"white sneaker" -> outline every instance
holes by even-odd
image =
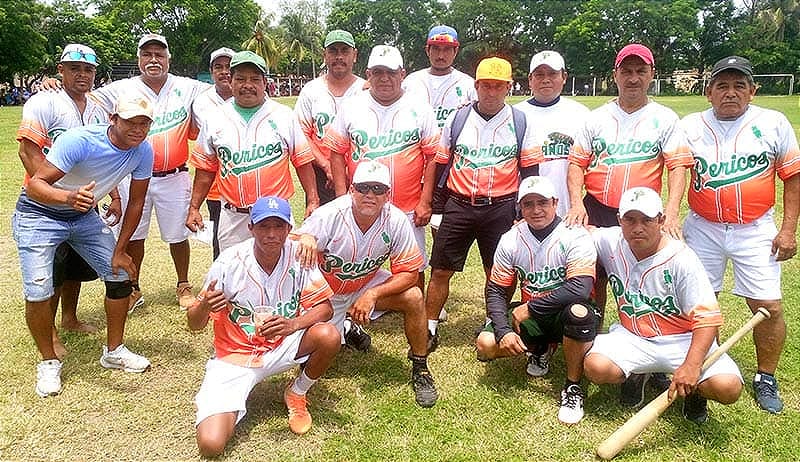
[[[140,355],[134,353],[127,349],[123,343],[114,350],[109,352],[106,345],[103,346],[103,353],[100,359],[100,363],[104,368],[121,369],[127,372],[133,372],[138,373],[143,372],[150,367],[150,363],[148,359]]]
[[[59,394],[61,390],[61,380],[60,375],[62,364],[58,359],[41,361],[37,366],[37,381],[35,390],[38,395],[43,398],[50,396],[54,396]]]
[[[547,350],[541,354],[528,353],[528,357],[526,371],[529,376],[534,377],[541,377],[546,375],[549,371],[549,363],[557,347],[558,346],[548,345]]]
[[[561,403],[558,415],[559,422],[570,425],[576,424],[582,420],[584,413],[583,403],[584,399],[583,392],[580,386],[576,384],[573,384],[563,390],[561,394]]]

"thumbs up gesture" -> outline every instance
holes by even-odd
[[[86,212],[92,208],[95,204],[94,193],[93,191],[96,185],[96,181],[91,181],[89,184],[82,186],[76,190],[69,193],[67,203],[72,208],[81,212]]]

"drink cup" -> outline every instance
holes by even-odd
[[[258,332],[258,328],[265,322],[267,318],[273,314],[274,307],[267,305],[260,305],[253,307],[253,318],[256,331],[256,335]]]

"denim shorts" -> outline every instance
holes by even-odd
[[[22,274],[23,292],[25,300],[34,302],[48,300],[53,294],[53,263],[57,246],[66,241],[97,273],[102,280],[119,282],[129,280],[127,273],[120,269],[116,275],[111,274],[111,261],[116,241],[110,228],[104,224],[98,214],[92,212],[67,220],[60,220],[48,217],[38,213],[15,210],[12,216],[12,232],[17,245]]]

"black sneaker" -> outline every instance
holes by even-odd
[[[686,419],[699,425],[705,423],[708,419],[707,399],[703,397],[697,392],[694,392],[685,397],[683,407],[683,414]]]
[[[753,382],[753,386],[756,400],[760,408],[772,414],[777,414],[781,412],[783,408],[783,402],[778,392],[778,385],[774,376],[760,373],[756,373]]]
[[[642,405],[644,401],[644,388],[650,377],[649,373],[645,374],[631,374],[622,384],[620,390],[620,403],[626,407],[636,408]]]
[[[438,396],[433,377],[428,370],[423,370],[418,372],[412,373],[412,384],[415,394],[416,403],[423,408],[429,408],[434,406],[437,402]]]
[[[671,381],[665,373],[652,373],[648,382],[648,386],[660,394],[669,389]]]
[[[351,329],[344,335],[345,345],[358,351],[364,352],[368,351],[371,345],[371,337],[359,324],[351,323]]]

